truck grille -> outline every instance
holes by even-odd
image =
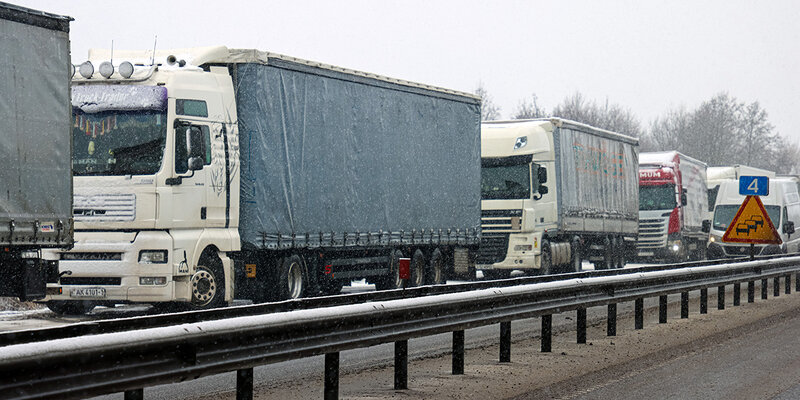
[[[93,222],[108,221],[115,222],[135,220],[136,199],[135,194],[111,194],[89,195],[80,195],[76,194],[74,197],[74,220],[77,222]]]
[[[60,253],[60,260],[79,260],[86,261],[84,260],[95,261],[118,261],[122,259],[122,252],[71,252],[67,253]]]
[[[481,226],[483,234],[495,232],[517,232],[521,231],[521,224],[522,210],[517,209],[513,210],[482,210]],[[512,220],[515,220],[516,224],[512,224]]]
[[[481,238],[480,248],[476,258],[476,264],[486,265],[501,262],[505,259],[508,247],[509,238],[509,234],[495,234],[483,234]]]
[[[63,285],[96,285],[117,286],[121,285],[121,278],[117,277],[61,277],[59,282]]]
[[[639,249],[658,248],[666,247],[667,236],[668,218],[659,218],[655,219],[639,219],[639,226],[637,248]]]

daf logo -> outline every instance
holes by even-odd
[[[514,147],[515,150],[526,146],[527,142],[527,136],[521,136],[523,137],[518,137],[516,140]]]

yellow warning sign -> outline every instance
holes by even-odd
[[[731,222],[722,238],[723,242],[751,243],[760,244],[782,244],[780,236],[774,226],[767,213],[759,196],[747,195],[736,215]]]

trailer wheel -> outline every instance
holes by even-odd
[[[581,272],[582,268],[582,257],[581,252],[580,239],[576,237],[571,244],[572,257],[571,262],[571,270],[568,272]]]
[[[389,272],[388,275],[380,277],[375,281],[376,289],[379,290],[388,290],[402,288],[402,281],[399,277],[399,259],[404,256],[400,250],[395,250],[391,252],[388,268]]]
[[[47,301],[46,306],[57,315],[83,315],[88,313],[95,308],[95,304],[88,301]]]
[[[429,261],[429,266],[427,270],[428,276],[426,279],[426,283],[433,284],[442,284],[446,283],[445,268],[444,257],[441,251],[437,247],[433,252]]]
[[[602,252],[603,260],[601,261],[595,262],[595,269],[600,270],[604,270],[609,268],[613,268],[612,253],[612,240],[608,237],[604,237],[603,242],[603,254]]]
[[[625,263],[624,260],[625,249],[624,245],[624,241],[622,237],[615,237],[614,240],[615,243],[613,247],[613,253],[614,268],[621,269],[623,268]]]
[[[225,278],[221,261],[218,256],[206,252],[201,257],[193,275],[190,280],[192,291],[192,298],[191,303],[194,308],[205,309],[220,307],[224,305],[225,291]]]
[[[296,254],[283,258],[278,281],[278,291],[279,299],[281,300],[302,298],[306,293],[306,288],[308,281],[307,271],[302,258]]]
[[[420,249],[414,250],[414,252],[410,261],[411,277],[411,286],[416,287],[423,286],[425,283],[426,265],[425,258],[423,253]]]
[[[553,272],[552,255],[550,244],[548,240],[542,240],[541,245],[541,263],[539,271],[539,275],[548,275]]]

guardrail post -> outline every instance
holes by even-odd
[[[505,321],[500,323],[500,355],[499,353],[500,362],[511,362],[511,321]]]
[[[635,329],[640,330],[638,329],[643,329],[643,323],[644,311],[643,298],[637,298],[634,303],[635,315]]]
[[[682,292],[681,295],[681,319],[685,319],[689,317],[689,292]]]
[[[748,281],[748,303],[753,303],[755,298],[755,281]]]
[[[339,364],[340,356],[339,352],[325,353],[324,391],[324,400],[334,400],[338,399],[339,385]],[[251,397],[252,399],[252,374],[251,376]],[[237,400],[238,398],[238,379],[237,381]]]
[[[741,290],[741,284],[738,282],[733,284],[733,306],[739,306],[740,304]]]
[[[541,317],[541,352],[551,352],[552,340],[552,315],[548,314]]]
[[[143,389],[133,389],[124,392],[124,400],[143,400],[144,398],[143,393]]]
[[[780,277],[774,277],[773,282],[773,293],[774,297],[779,297],[780,295]]]
[[[464,374],[465,348],[465,330],[453,331],[453,344],[452,367],[452,375],[459,375]]]
[[[769,298],[767,297],[768,291],[768,280],[766,279],[762,279],[761,282],[761,299],[767,300],[765,299]]]
[[[659,297],[659,323],[664,324],[662,323],[667,323],[668,300],[668,296],[666,295],[662,295],[660,296]]]
[[[253,368],[242,369],[237,370],[236,387],[236,400],[253,400]],[[326,362],[326,388],[327,386],[327,361]],[[325,359],[327,360],[327,354]],[[327,395],[327,388],[326,393]]]
[[[725,308],[725,287],[724,285],[720,285],[717,289],[717,306],[718,310],[724,310]]]
[[[795,276],[795,289],[796,291],[800,291],[800,273],[796,273]]]
[[[408,375],[407,371],[408,367],[408,340],[395,341],[395,351],[394,374],[394,390],[404,390],[408,388]]]
[[[791,294],[791,275],[789,274],[785,276],[785,294]]]
[[[607,336],[616,336],[617,314],[617,303],[613,303],[608,305],[607,320],[608,318],[607,325]]]
[[[704,288],[700,290],[700,314],[705,314],[707,313],[708,305],[708,288]]]
[[[577,330],[577,337],[576,339],[578,344],[586,344],[587,315],[587,310],[584,308],[578,308],[576,318],[577,322],[576,332]]]

